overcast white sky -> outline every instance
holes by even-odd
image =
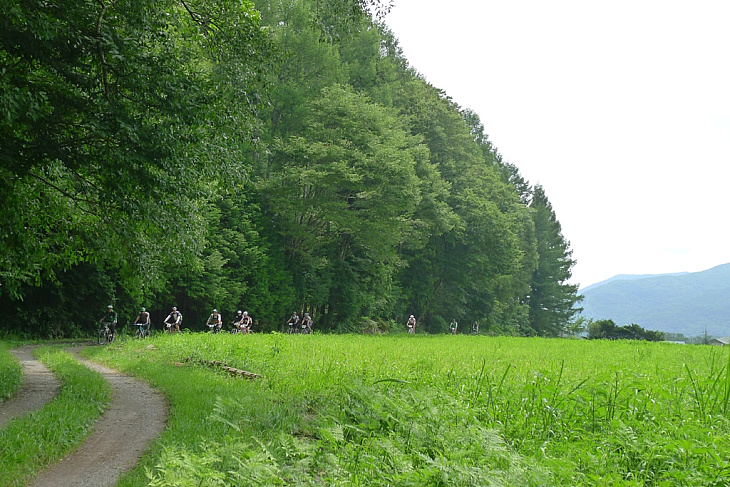
[[[491,141],[507,161],[517,166],[525,180],[544,187],[577,260],[572,281],[584,287],[619,274],[650,274],[704,270],[730,261],[728,214],[730,165],[730,0],[621,0],[603,1],[577,0],[398,0],[385,20],[398,39],[410,64],[433,85],[444,90],[457,104],[477,112]]]

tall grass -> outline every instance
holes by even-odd
[[[121,481],[120,485],[511,485],[722,485],[730,479],[727,407],[729,383],[727,349],[652,343],[553,340],[478,336],[315,336],[263,335],[237,336],[201,335],[160,336],[148,341],[125,341],[114,347],[92,350],[93,354],[114,366],[145,377],[171,398],[171,425],[137,470]],[[221,370],[204,366],[205,360],[217,360],[264,376],[253,381],[231,377]]]
[[[9,350],[13,345],[9,342],[0,341],[0,402],[4,401],[11,397],[19,388],[22,382],[22,372],[20,363],[13,357]]]
[[[4,428],[0,429],[0,485],[5,487],[25,485],[27,479],[52,462],[56,461],[79,445],[92,429],[94,421],[99,417],[110,401],[110,388],[101,376],[78,362],[66,352],[56,348],[44,347],[33,351],[54,373],[61,380],[61,388],[58,395],[41,409],[10,421]]]

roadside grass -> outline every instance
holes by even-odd
[[[22,486],[43,467],[58,460],[79,445],[92,429],[95,422],[110,402],[111,390],[102,376],[76,361],[70,354],[56,347],[40,347],[34,351],[35,355],[54,372],[61,382],[59,395],[41,409],[10,421],[4,428],[0,429],[0,486]]]
[[[123,340],[110,347],[87,349],[89,356],[146,379],[170,397],[171,415],[167,430],[146,455],[139,467],[120,481],[119,486],[226,485],[652,485],[727,485],[730,480],[730,447],[728,349],[626,341],[592,341],[472,336],[248,335],[181,334],[143,340]],[[237,378],[204,363],[213,359],[263,376],[253,380]]]
[[[12,342],[0,341],[0,402],[7,400],[15,394],[22,384],[22,369],[20,364],[9,351],[14,346]]]

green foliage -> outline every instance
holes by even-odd
[[[159,269],[164,262],[186,263],[196,254],[202,234],[199,215],[200,200],[206,193],[202,183],[216,174],[239,173],[240,146],[253,123],[247,103],[240,95],[260,83],[246,73],[259,64],[266,43],[258,28],[258,16],[249,3],[219,2],[207,12],[200,4],[187,11],[179,1],[164,2],[77,3],[61,8],[38,2],[11,2],[3,16],[0,40],[0,57],[6,67],[1,88],[7,111],[0,123],[2,199],[0,293],[18,298],[21,284],[40,284],[82,261],[107,262],[121,270],[121,278],[137,275],[141,269]],[[235,136],[242,141],[218,151],[220,138]],[[239,103],[225,104],[234,95]]]
[[[407,134],[394,114],[372,103],[364,96],[346,87],[336,85],[326,89],[309,105],[302,135],[288,139],[272,158],[273,168],[272,176],[262,184],[268,208],[287,249],[287,259],[306,309],[328,305],[324,323],[348,323],[371,311],[398,262],[397,247],[413,224],[411,218],[419,197],[413,150],[418,151],[418,141]]]
[[[604,320],[589,320],[587,327],[589,339],[607,339],[611,340],[620,339],[658,341],[664,340],[665,336],[663,332],[647,330],[636,324],[632,324],[623,326],[618,326],[609,318]]]
[[[96,312],[110,302],[119,308],[121,323],[131,321],[140,305],[152,309],[153,323],[160,323],[172,305],[182,308],[188,328],[198,330],[214,306],[228,318],[241,308],[251,312],[257,332],[279,329],[293,310],[312,313],[318,331],[358,331],[365,317],[377,323],[404,323],[407,315],[416,314],[422,331],[440,333],[453,317],[466,324],[478,319],[488,333],[557,335],[571,320],[577,289],[566,284],[574,260],[542,188],[532,188],[492,145],[477,114],[461,107],[410,68],[393,36],[377,20],[391,3],[377,0],[255,2],[228,0],[216,2],[84,2],[63,8],[13,0],[0,22],[0,59],[6,67],[0,85],[7,114],[0,122],[0,300],[4,327],[42,336],[80,335],[93,329]]]

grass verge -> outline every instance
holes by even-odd
[[[9,351],[14,345],[9,342],[0,341],[0,402],[7,400],[15,394],[22,384],[22,369],[20,364]]]

